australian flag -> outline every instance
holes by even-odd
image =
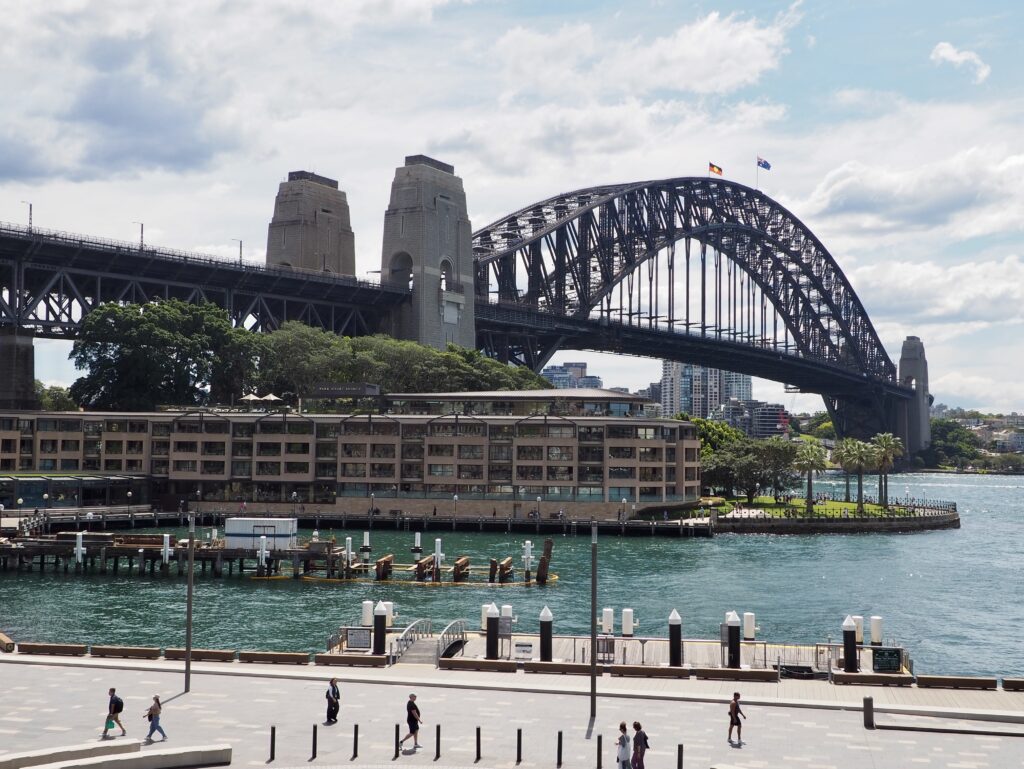
[[[757,166],[765,170],[771,170],[771,164],[766,160],[758,156],[757,159]]]

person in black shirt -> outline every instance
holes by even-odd
[[[416,694],[410,694],[407,704],[407,720],[409,732],[399,743],[403,746],[405,741],[411,737],[414,741],[414,749],[422,746],[418,742],[418,735],[419,727],[422,722],[420,711],[416,703]]]
[[[122,736],[126,736],[126,731],[120,719],[120,714],[123,710],[124,705],[122,699],[116,695],[115,688],[111,687],[108,692],[109,698],[108,707],[108,711],[102,736],[103,738],[107,738],[108,725],[113,723],[120,727]]]
[[[340,707],[340,692],[336,678],[331,678],[326,694],[327,705],[326,724],[337,723],[337,717]]]

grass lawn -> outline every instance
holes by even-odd
[[[802,517],[806,515],[805,498],[795,496],[790,503],[778,503],[770,496],[755,497],[753,505],[748,505],[745,496],[727,499],[720,497],[703,498],[701,506],[705,513],[712,508],[722,515],[738,508],[763,510],[767,514],[774,517]],[[850,503],[833,501],[815,502],[814,513],[816,517],[843,517],[844,511],[851,516],[857,515],[856,495]],[[880,505],[865,502],[864,516],[881,516],[887,514]],[[892,507],[888,514],[900,515],[903,511]],[[659,515],[655,513],[642,516],[649,519],[659,519]],[[697,510],[692,510],[688,515],[695,516],[700,514]]]

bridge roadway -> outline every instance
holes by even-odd
[[[640,720],[652,743],[647,766],[675,766],[678,745],[684,745],[684,767],[818,767],[823,769],[992,768],[1020,767],[1024,761],[1024,693],[931,690],[903,687],[835,686],[822,681],[747,682],[599,677],[596,720],[589,720],[587,676],[437,670],[433,665],[402,665],[376,670],[232,663],[194,663],[191,692],[182,694],[182,662],[57,658],[0,653],[0,742],[3,750],[23,751],[98,739],[107,705],[106,690],[113,685],[125,702],[125,722],[129,738],[146,736],[142,713],[157,693],[165,704],[161,721],[172,747],[227,742],[233,746],[235,766],[267,766],[270,726],[276,726],[276,758],[271,766],[393,766],[395,724],[404,732],[407,694],[415,691],[424,722],[418,752],[408,747],[397,759],[402,764],[437,767],[516,767],[516,730],[522,730],[522,768],[556,766],[557,733],[564,733],[563,766],[572,769],[595,766],[600,735],[604,766],[614,767],[614,741],[620,721]],[[727,743],[726,703],[737,688],[744,695],[743,746]],[[329,676],[339,677],[342,697],[339,724],[324,726],[325,692]],[[860,709],[864,696],[875,698],[876,722],[885,729],[865,730]],[[310,759],[312,725],[318,724],[318,756]],[[481,762],[475,763],[475,727],[481,728]],[[932,733],[909,730],[937,727],[976,733]],[[359,756],[353,756],[353,725],[359,724]],[[441,726],[440,758],[435,761],[436,727]],[[985,736],[981,731],[997,731],[1006,736]]]

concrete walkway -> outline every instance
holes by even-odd
[[[58,658],[0,654],[0,745],[11,752],[69,743],[99,736],[106,707],[106,690],[113,685],[125,699],[128,736],[144,737],[147,725],[141,714],[155,693],[167,704],[162,722],[174,746],[228,741],[235,748],[235,765],[267,765],[270,725],[277,726],[276,766],[310,766],[312,724],[319,724],[317,766],[392,766],[400,762],[441,767],[515,767],[517,729],[523,729],[523,767],[555,767],[558,731],[563,731],[563,767],[596,767],[597,736],[602,735],[604,767],[614,768],[614,741],[619,720],[641,720],[653,746],[646,763],[651,768],[675,766],[677,745],[684,744],[685,767],[710,767],[720,763],[749,769],[786,766],[871,769],[915,767],[995,768],[1024,767],[1024,693],[959,692],[873,687],[839,687],[816,681],[785,681],[775,684],[601,678],[595,724],[589,722],[589,680],[584,677],[439,671],[431,666],[407,664],[383,670],[200,663],[193,666],[192,692],[183,695],[181,663]],[[392,760],[395,723],[405,732],[405,704],[409,691],[416,691],[425,723],[420,737],[424,748]],[[860,708],[863,695],[874,696],[880,725],[1001,731],[1021,736],[998,736],[864,729]],[[745,745],[733,748],[726,740],[726,702],[737,687],[743,693]],[[341,723],[323,725],[326,681],[333,673],[342,681]],[[482,761],[475,765],[475,727],[481,727]],[[360,724],[359,757],[353,761],[353,725]],[[435,762],[435,727],[442,726],[441,757]]]

